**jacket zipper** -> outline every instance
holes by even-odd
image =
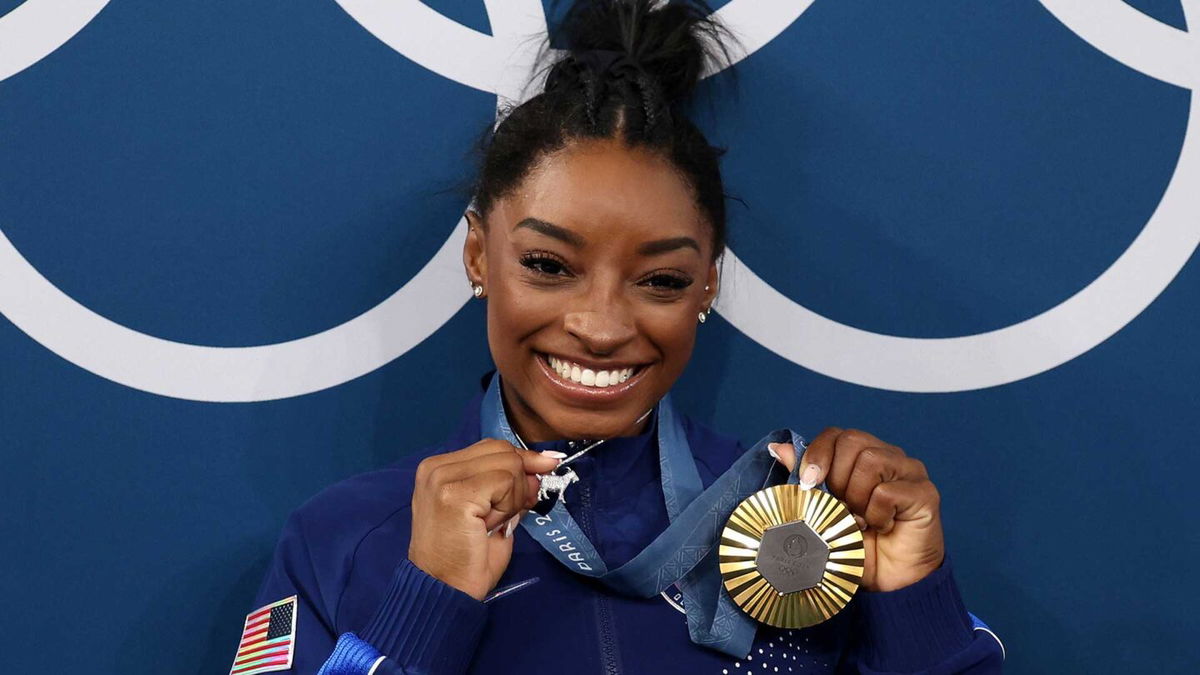
[[[619,654],[616,635],[613,625],[611,606],[607,597],[602,590],[594,595],[602,671],[606,675],[620,675]],[[591,519],[590,486],[585,484],[580,484],[580,500],[583,517],[580,524],[586,535],[591,539],[595,537]]]

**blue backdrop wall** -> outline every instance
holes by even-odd
[[[518,99],[545,16],[539,0],[376,0],[159,2],[148,0],[0,0],[0,598],[0,668],[3,672],[224,673],[284,516],[338,478],[387,464],[447,434],[488,364],[481,303],[470,303],[459,259],[469,146],[503,99]],[[726,89],[698,114],[714,140],[730,148],[725,165],[734,203],[723,295],[678,393],[689,412],[749,441],[785,423],[811,436],[827,425],[862,427],[925,460],[943,494],[948,542],[968,605],[1004,638],[1011,672],[1189,672],[1200,662],[1192,603],[1200,594],[1191,563],[1200,552],[1195,516],[1200,271],[1188,262],[1200,238],[1200,137],[1193,106],[1200,73],[1199,5],[1193,0],[887,3],[735,0],[716,4],[746,43],[736,97]]]

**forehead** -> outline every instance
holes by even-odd
[[[641,148],[629,147],[617,139],[577,141],[543,158],[518,187],[507,197],[497,202],[497,213],[509,228],[526,217],[536,217],[576,231],[590,240],[616,238],[626,241],[638,241],[689,235],[711,248],[711,233],[696,203],[693,190],[669,161],[656,153]]]

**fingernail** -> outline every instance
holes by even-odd
[[[510,538],[514,529],[519,521],[519,514],[518,516],[514,516],[508,521],[504,534],[505,538]]]
[[[773,458],[778,461],[780,459],[777,453],[775,448],[778,447],[778,443],[767,443],[767,451],[769,455]]]
[[[804,468],[799,477],[799,483],[802,489],[811,489],[816,486],[820,478],[821,470],[818,465],[810,463]]]
[[[566,454],[558,451],[546,450],[541,452],[538,454],[554,459],[564,459],[568,456]]]
[[[868,527],[867,523],[866,523],[865,519],[858,515],[853,515],[854,519],[858,526],[861,531],[865,531]]]
[[[503,526],[503,522],[501,525],[498,525],[490,530],[487,531],[486,536],[490,537],[498,530]]]

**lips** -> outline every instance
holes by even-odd
[[[634,375],[638,367],[634,366],[608,369],[592,369],[574,362],[551,355],[546,355],[546,360],[551,369],[555,371],[561,379],[566,380],[589,387],[604,388],[625,382]]]
[[[536,360],[552,386],[560,395],[577,402],[586,402],[614,401],[633,389],[643,378],[648,369],[648,364],[604,364],[609,367],[602,368],[597,364],[580,363],[574,360],[563,357],[542,353],[537,355]]]

